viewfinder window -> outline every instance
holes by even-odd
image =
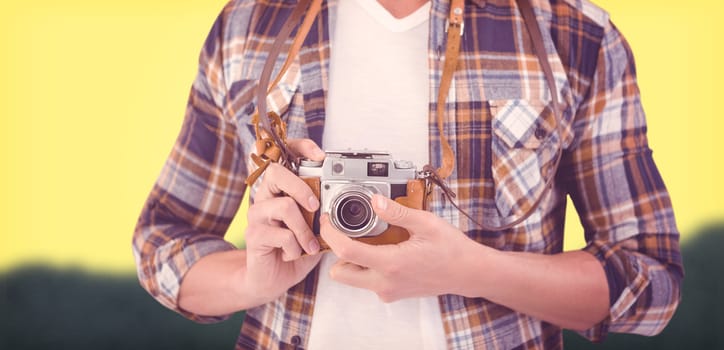
[[[370,162],[368,163],[367,164],[367,176],[372,177],[388,177],[388,163],[386,162]]]

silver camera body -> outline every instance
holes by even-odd
[[[372,208],[371,201],[371,195],[378,194],[393,199],[406,195],[408,181],[416,178],[416,168],[412,162],[403,160],[394,160],[389,153],[365,150],[359,151],[349,150],[345,151],[327,151],[325,160],[321,162],[302,160],[298,170],[299,177],[320,177],[320,210],[316,213],[315,223],[320,213],[328,213],[333,227],[353,238],[381,235],[388,227],[388,224],[377,217]]]

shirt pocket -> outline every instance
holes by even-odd
[[[492,120],[492,175],[495,186],[495,203],[504,223],[513,221],[528,212],[543,192],[551,163],[556,154],[556,141],[555,118],[548,102],[540,100],[506,99],[489,101]]]

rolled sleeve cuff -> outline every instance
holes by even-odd
[[[616,328],[620,329],[625,322],[617,322],[631,309],[650,283],[649,275],[645,264],[641,264],[635,255],[623,248],[620,244],[612,245],[608,242],[592,241],[582,250],[589,252],[600,261],[606,275],[609,289],[609,316],[601,322],[589,329],[578,333],[592,341],[597,342],[605,340],[612,323],[617,323]],[[633,329],[637,325],[632,325]]]
[[[203,323],[213,323],[222,321],[229,318],[232,314],[220,316],[206,316],[195,314],[179,307],[178,302],[181,283],[186,274],[195,263],[202,258],[213,253],[237,249],[234,245],[214,235],[197,235],[192,239],[172,240],[159,247],[155,255],[155,273],[154,277],[156,287],[149,290],[155,290],[154,297],[165,306],[196,322]]]

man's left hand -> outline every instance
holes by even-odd
[[[330,270],[331,279],[356,287],[367,289],[376,293],[383,302],[391,302],[405,298],[449,294],[465,295],[466,285],[471,277],[464,272],[472,267],[465,264],[468,258],[482,247],[446,221],[429,212],[405,207],[384,196],[374,195],[372,199],[373,209],[380,218],[389,224],[405,228],[410,234],[410,240],[397,244],[375,246],[353,240],[332,226],[326,213],[321,219],[321,235],[340,260]],[[491,248],[487,248],[492,252],[496,252]]]

